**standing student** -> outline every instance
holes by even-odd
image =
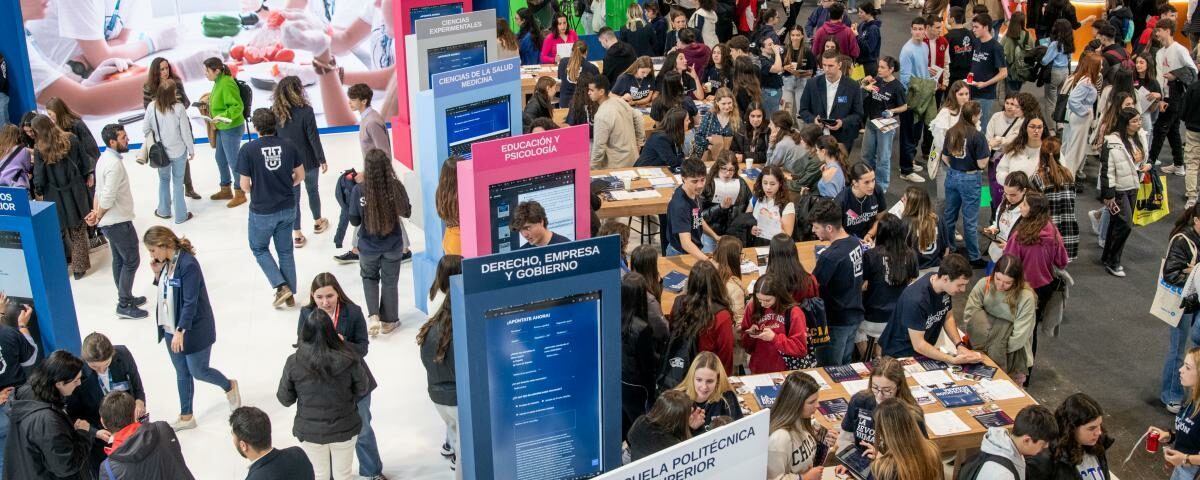
[[[348,480],[352,478],[353,448],[362,426],[356,405],[369,391],[368,374],[361,358],[338,335],[329,316],[323,310],[317,309],[305,321],[297,340],[297,351],[288,357],[285,363],[276,396],[284,408],[298,403],[293,431],[313,466],[315,475],[324,478],[331,476],[336,480]]]
[[[155,100],[161,86],[167,79],[175,82],[175,89],[178,103],[186,109],[192,104],[186,93],[183,80],[177,75],[173,66],[166,58],[157,57],[151,61],[148,71],[147,81],[143,85],[143,108],[149,108],[149,103]],[[184,162],[183,183],[184,193],[187,198],[199,200],[203,197],[194,191],[190,171],[190,162]],[[190,133],[190,121],[188,128]]]
[[[665,232],[669,235],[665,250],[667,256],[687,254],[699,260],[708,261],[706,253],[711,251],[715,245],[716,234],[702,217],[699,198],[704,185],[705,173],[704,164],[697,159],[689,158],[684,160],[681,169],[682,184],[677,188],[668,204],[667,217]]]
[[[742,283],[741,262],[743,243],[735,237],[730,235],[724,235],[717,241],[717,246],[713,253],[713,261],[716,265],[718,276],[724,287],[732,318],[733,344],[733,363],[729,365],[727,373],[737,375],[745,371],[747,355],[740,341],[741,335],[741,324],[743,319],[747,297],[747,289]]]
[[[105,335],[93,332],[84,338],[81,348],[82,359],[85,363],[80,379],[80,385],[73,394],[66,399],[67,414],[72,418],[86,420],[92,427],[87,433],[98,441],[93,442],[88,461],[88,468],[93,470],[99,468],[106,455],[105,447],[116,442],[115,436],[121,428],[113,429],[105,427],[102,423],[102,406],[106,396],[113,392],[124,392],[130,395],[129,414],[140,420],[146,413],[146,396],[138,368],[130,351],[123,345],[114,346]]]
[[[1101,150],[1100,189],[1105,206],[1112,216],[1106,235],[1101,260],[1109,274],[1119,277],[1126,276],[1120,261],[1126,242],[1132,230],[1132,215],[1141,175],[1151,170],[1154,158],[1146,155],[1147,149],[1146,133],[1142,128],[1141,117],[1135,109],[1129,108],[1119,112],[1114,132],[1105,136]]]
[[[930,100],[938,90],[938,82],[932,77],[930,46],[927,40],[927,20],[919,16],[911,20],[910,33],[911,37],[901,48],[898,71],[900,84],[905,91],[905,98],[913,108],[907,108],[900,113],[899,140],[899,161],[900,177],[912,183],[922,183],[926,180],[917,173],[924,169],[921,165],[913,164],[918,144],[924,134],[928,105],[936,105],[936,100]],[[925,113],[918,115],[918,108]],[[890,142],[886,148],[890,153]],[[863,155],[874,155],[868,151]]]
[[[912,246],[910,229],[901,219],[889,213],[885,212],[879,215],[876,225],[878,226],[873,247],[865,253],[863,264],[865,289],[863,293],[864,321],[860,325],[856,340],[862,353],[868,358],[875,358],[874,347],[894,312],[898,299],[906,286],[918,277],[918,258],[916,250]]]
[[[643,10],[641,4],[631,4],[626,13],[626,22],[618,33],[618,38],[632,47],[636,55],[650,57],[655,55],[656,45],[659,41],[656,37],[656,30],[643,18]]]
[[[841,55],[831,52],[826,52],[821,55],[822,67],[824,71],[824,81],[811,81],[806,85],[798,115],[804,121],[810,123],[816,122],[825,126],[826,134],[834,135],[847,151],[851,151],[855,140],[861,127],[864,115],[861,88],[847,76],[843,74],[845,65]]]
[[[853,395],[849,401],[847,410],[841,422],[841,431],[838,435],[837,450],[853,445],[873,459],[880,449],[876,437],[876,428],[874,412],[881,403],[894,399],[911,410],[915,416],[922,435],[927,437],[922,410],[908,386],[903,365],[894,358],[885,356],[877,360],[868,379],[868,388]]]
[[[756,374],[777,372],[818,365],[808,344],[807,325],[804,313],[799,305],[795,303],[782,278],[767,274],[756,280],[753,294],[745,310],[741,326],[743,347],[750,356],[748,367],[751,372]]]
[[[1079,228],[1075,213],[1076,195],[1073,175],[1057,160],[1061,143],[1057,137],[1052,137],[1045,140],[1042,145],[1037,172],[1029,178],[1031,185],[1046,194],[1051,214],[1051,219],[1062,236],[1068,255],[1069,261],[1073,261],[1078,255],[1079,237]]]
[[[780,233],[792,237],[796,222],[795,205],[789,200],[789,196],[784,184],[786,178],[782,169],[776,165],[767,165],[762,171],[755,185],[753,194],[745,212],[754,217],[754,225],[750,230],[752,244],[760,246],[768,243],[772,237]]]
[[[821,296],[825,304],[831,339],[829,344],[816,352],[821,365],[831,366],[851,363],[857,331],[864,318],[864,308],[862,303],[863,271],[863,251],[860,241],[846,232],[843,227],[845,214],[838,203],[831,199],[820,199],[809,213],[813,231],[819,240],[831,244],[817,255],[816,266],[813,273],[821,287]]]
[[[1046,46],[1046,52],[1040,61],[1044,68],[1050,68],[1050,79],[1044,86],[1043,118],[1051,120],[1048,124],[1050,129],[1057,130],[1059,126],[1053,121],[1052,116],[1059,95],[1063,85],[1066,81],[1070,71],[1071,56],[1075,51],[1073,31],[1069,20],[1060,18],[1054,22],[1051,36],[1041,38],[1040,43]]]
[[[878,216],[886,211],[888,207],[883,189],[876,181],[876,170],[870,165],[864,162],[857,162],[849,169],[848,174],[850,185],[839,194],[837,199],[845,213],[844,220],[844,228],[848,234],[860,239],[869,244],[873,244],[877,225]]]
[[[995,165],[995,180],[1001,185],[1005,185],[1007,177],[1012,173],[1021,172],[1030,177],[1037,173],[1042,147],[1043,138],[1049,138],[1046,134],[1046,125],[1043,119],[1039,117],[1031,117],[1026,119],[1013,140],[1003,149],[1003,155]],[[1006,111],[1009,103],[1006,99]]]
[[[896,132],[894,127],[885,132],[878,128],[873,120],[880,119],[889,119],[908,110],[905,88],[894,75],[900,64],[894,57],[884,56],[877,63],[877,76],[864,78],[863,84],[864,96],[864,113],[867,120],[862,159],[878,173],[879,189],[885,193],[890,182],[892,147]]]
[[[971,26],[967,23],[966,18],[965,6],[952,6],[949,10],[949,29],[946,34],[946,38],[949,45],[949,59],[948,71],[944,73],[947,77],[947,82],[951,84],[960,80],[965,80],[971,68],[975,41]],[[1039,37],[1044,36],[1039,33]]]
[[[793,28],[789,31],[788,39],[784,44],[784,49],[782,59],[784,69],[783,104],[793,114],[797,113],[806,84],[814,75],[817,64],[817,58],[808,47],[806,38],[802,28]]]
[[[962,107],[971,101],[970,90],[964,81],[956,81],[949,86],[941,107],[933,120],[929,124],[929,149],[930,153],[927,157],[929,161],[930,177],[936,184],[936,194],[939,201],[943,201],[946,197],[945,188],[946,168],[940,168],[938,163],[941,159],[942,150],[944,146],[947,132],[959,122],[962,111]],[[978,121],[974,124],[978,130]]]
[[[1066,115],[1066,125],[1063,129],[1062,164],[1073,174],[1079,173],[1084,163],[1088,147],[1087,139],[1090,125],[1095,115],[1094,105],[1098,96],[1098,86],[1101,78],[1100,73],[1102,62],[1100,55],[1093,53],[1084,53],[1081,57],[1075,72],[1062,87],[1069,94]]]
[[[1197,67],[1187,48],[1175,41],[1176,22],[1168,19],[1162,19],[1154,26],[1154,38],[1162,46],[1155,52],[1157,80],[1162,89],[1164,101],[1159,104],[1159,115],[1154,124],[1152,142],[1149,148],[1149,159],[1156,162],[1164,141],[1169,141],[1174,161],[1173,165],[1162,167],[1163,172],[1184,176],[1185,170],[1182,144],[1178,126],[1186,93],[1197,79]],[[1195,173],[1190,178],[1195,183]]]
[[[1200,219],[1197,215],[1197,208],[1194,206],[1185,210],[1173,227],[1160,274],[1162,281],[1175,288],[1183,288],[1194,266],[1200,258]],[[1162,372],[1160,399],[1170,413],[1178,413],[1185,398],[1185,393],[1180,383],[1179,369],[1183,362],[1195,318],[1195,308],[1185,308],[1180,316],[1178,324],[1171,330],[1170,341]]]
[[[686,377],[674,390],[683,392],[694,402],[695,408],[701,410],[705,415],[689,418],[689,427],[693,436],[701,434],[713,428],[713,419],[723,416],[737,420],[742,418],[742,412],[736,395],[729,383],[724,365],[715,353],[702,350],[691,363]]]
[[[1028,179],[1023,172],[1014,172],[1006,177],[1002,195],[998,206],[993,213],[993,224],[981,230],[988,239],[988,254],[992,262],[998,261],[1003,254],[1003,244],[1011,239],[1012,230],[1021,216],[1021,206],[1024,202],[1026,193],[1031,189]]]
[[[1015,11],[1008,19],[1006,29],[1007,33],[1002,41],[1002,45],[1006,64],[1010,66],[1012,70],[1005,80],[1005,98],[1011,97],[1020,92],[1023,84],[1030,79],[1030,70],[1025,61],[1025,56],[1033,50],[1034,40],[1031,34],[1027,31],[1025,13],[1021,11]]]
[[[15,320],[10,314],[10,304],[7,296],[0,291],[0,358],[7,367],[0,374],[0,427],[0,472],[3,472],[3,458],[9,432],[11,405],[8,401],[17,388],[25,383],[28,375],[38,357],[38,348],[30,333],[29,325],[33,312],[32,306],[22,305],[15,309]]]
[[[822,478],[824,466],[819,465],[815,456],[820,442],[832,447],[834,431],[827,431],[824,437],[819,436],[821,429],[812,420],[818,409],[818,395],[820,388],[816,381],[804,372],[790,372],[780,388],[775,407],[770,410],[770,432],[768,440],[768,456],[767,473],[769,478],[784,478],[804,480],[818,480]]]
[[[694,407],[694,403],[685,393],[677,390],[668,390],[658,397],[648,412],[637,419],[628,432],[627,440],[632,460],[636,461],[670,447],[692,437],[690,423],[703,419],[703,411]]]
[[[1077,393],[1066,398],[1055,411],[1058,427],[1058,435],[1049,448],[1029,459],[1027,466],[1027,478],[1052,480],[1103,479],[1111,479],[1106,452],[1115,441],[1108,436],[1103,427],[1104,413],[1099,404],[1087,394]]]
[[[189,163],[194,156],[194,139],[190,121],[186,111],[187,106],[179,101],[179,92],[183,85],[167,78],[161,82],[153,100],[145,107],[146,118],[143,122],[143,138],[154,138],[164,149],[170,164],[157,169],[159,178],[158,199],[158,206],[154,213],[157,217],[165,219],[171,218],[173,212],[176,225],[185,222],[193,216],[188,210],[185,198],[185,188]]]
[[[154,225],[142,237],[151,259],[150,265],[155,276],[156,324],[159,342],[166,341],[169,356],[175,370],[180,404],[180,416],[171,426],[175,431],[196,428],[192,407],[195,379],[220,387],[225,392],[231,411],[242,405],[237,380],[228,379],[221,372],[209,366],[210,354],[216,339],[215,322],[202,271],[195,256],[194,248],[189,240],[177,237],[169,228]]]
[[[211,117],[210,121],[216,129],[216,160],[220,181],[221,191],[209,197],[212,200],[229,200],[226,206],[232,208],[246,203],[245,194],[242,189],[237,166],[242,136],[245,132],[244,108],[239,87],[228,67],[220,58],[212,57],[204,61],[205,75],[208,80],[213,82],[213,88],[207,100]],[[233,191],[229,190],[232,183]]]
[[[774,276],[783,284],[784,290],[790,293],[793,303],[800,304],[811,298],[816,298],[820,296],[820,289],[816,279],[804,266],[800,261],[795,241],[789,236],[782,234],[776,234],[771,240],[768,248],[766,274]]]
[[[861,53],[858,40],[855,33],[849,24],[848,20],[844,18],[847,6],[839,2],[834,2],[828,8],[829,15],[827,20],[812,33],[813,43],[812,47],[814,55],[821,55],[826,39],[833,39],[837,46],[839,51],[849,56],[852,60],[858,58]]]
[[[925,275],[906,288],[899,298],[893,315],[883,333],[880,342],[885,355],[900,357],[920,354],[933,359],[953,364],[978,363],[981,357],[979,353],[971,350],[961,338],[955,316],[951,310],[951,297],[964,293],[972,275],[972,268],[961,255],[951,254],[944,258],[937,272]],[[945,354],[935,347],[942,330],[956,346],[956,353],[952,355]]]
[[[880,58],[880,51],[882,46],[881,23],[878,19],[881,10],[876,6],[870,3],[866,3],[858,7],[858,17],[862,20],[855,32],[860,53],[856,59],[864,68],[865,74],[873,77],[878,75],[877,69]]]
[[[915,186],[911,186],[906,190],[902,201],[904,205],[902,217],[915,244],[914,246],[918,254],[918,266],[920,274],[928,273],[937,269],[943,258],[950,248],[949,240],[940,229],[940,222],[928,193],[925,189]]]
[[[62,131],[73,134],[80,142],[90,164],[94,164],[99,157],[100,153],[95,137],[79,114],[75,113],[61,98],[53,97],[46,103],[46,113]]]
[[[659,255],[659,247],[647,244],[642,244],[635,248],[630,256],[630,272],[642,274],[646,281],[646,293],[648,305],[648,321],[658,339],[662,340],[667,338],[669,329],[668,324],[662,312],[661,301],[663,287],[658,267]]]
[[[1024,385],[1027,375],[1033,364],[1033,340],[1035,336],[1037,295],[1026,281],[1021,259],[1011,255],[1004,255],[998,259],[991,275],[976,283],[969,294],[964,314],[966,320],[965,331],[971,337],[973,346],[991,358],[1002,371],[1009,372],[1016,385]]]
[[[1011,432],[1003,427],[990,427],[984,437],[980,447],[981,452],[964,464],[959,478],[966,480],[1019,480],[1027,477],[1026,458],[1038,455],[1050,445],[1059,435],[1057,422],[1053,414],[1046,407],[1039,405],[1030,405],[1021,409],[1016,416]]]
[[[1158,434],[1160,442],[1171,445],[1163,448],[1163,456],[1167,463],[1173,467],[1171,480],[1186,480],[1194,478],[1200,471],[1200,458],[1196,458],[1200,452],[1200,429],[1196,429],[1196,418],[1197,408],[1200,408],[1200,374],[1197,365],[1200,361],[1200,348],[1191,348],[1175,374],[1180,385],[1187,388],[1187,397],[1180,402],[1186,407],[1177,412],[1173,428],[1165,430],[1149,426],[1149,432]]]
[[[516,20],[519,26],[517,35],[519,48],[519,54],[522,66],[532,66],[541,64],[540,57],[541,48],[543,43],[543,33],[541,28],[533,13],[530,9],[522,7],[516,11]]]
[[[402,219],[411,216],[411,206],[407,192],[396,176],[390,160],[383,151],[372,149],[365,157],[364,182],[355,186],[351,196],[350,223],[358,227],[360,270],[370,319],[368,329],[371,335],[389,334],[399,327],[398,296],[398,278],[408,241]]]
[[[463,478],[460,458],[457,454],[460,446],[454,350],[453,345],[452,304],[449,296],[449,277],[461,274],[462,256],[448,255],[439,260],[435,281],[430,288],[430,311],[433,312],[429,319],[418,331],[416,341],[419,347],[421,360],[427,374],[427,392],[436,409],[446,426],[447,443],[443,447],[443,452],[450,451],[449,459],[456,474],[456,478]]]
[[[587,59],[588,48],[586,43],[581,41],[574,41],[570,56],[557,62],[558,79],[560,88],[559,93],[559,106],[571,105],[577,85],[587,85],[582,82],[584,73],[588,73],[594,76],[601,76],[600,70]]]
[[[323,233],[329,226],[328,220],[321,216],[321,203],[318,187],[319,174],[326,173],[328,169],[322,144],[317,129],[315,114],[299,78],[295,76],[287,76],[280,80],[272,93],[272,104],[271,109],[278,121],[278,136],[291,142],[300,155],[304,169],[303,181],[308,198],[308,205],[314,222],[314,233]],[[294,223],[292,235],[295,248],[301,248],[307,243],[301,229],[300,185],[296,185],[293,189],[294,195]]]
[[[881,401],[873,414],[877,451],[869,471],[877,480],[916,480],[937,478],[945,474],[938,447],[921,432],[917,418],[918,414],[907,404],[897,398]]]
[[[696,326],[688,330],[694,330],[698,352],[711,352],[716,355],[722,365],[733,365],[733,346],[734,342],[730,301],[725,293],[725,286],[721,281],[713,262],[700,262],[693,267],[688,277],[686,293],[676,297],[672,310],[672,323]],[[687,337],[694,336],[688,331]]]
[[[940,160],[946,170],[945,186],[946,200],[942,218],[942,229],[947,232],[955,231],[960,212],[963,220],[963,235],[967,253],[971,260],[971,266],[981,268],[987,264],[979,252],[978,238],[978,217],[982,180],[982,170],[986,169],[990,158],[990,152],[984,135],[976,129],[975,125],[979,118],[981,108],[979,102],[971,101],[962,107],[959,120],[947,133]]]
[[[248,224],[250,249],[275,293],[272,305],[277,308],[286,304],[291,307],[295,304],[293,296],[297,288],[294,246],[289,236],[294,224],[295,196],[294,188],[304,179],[305,171],[301,155],[293,143],[277,136],[277,117],[270,109],[260,108],[253,113],[252,122],[260,137],[245,144],[238,152],[237,170],[240,176],[241,191],[252,193]],[[278,255],[278,261],[270,254],[269,247],[272,242]]]
[[[981,116],[982,128],[986,129],[992,113],[997,95],[996,85],[1007,78],[1008,70],[1004,55],[1003,49],[995,37],[993,32],[992,17],[985,13],[977,15],[972,19],[971,28],[974,38],[972,42],[973,51],[969,75],[974,77],[966,83],[971,87],[971,97],[979,101],[981,105]]]
[[[87,180],[93,173],[94,166],[87,157],[78,138],[59,129],[49,117],[40,114],[33,117],[29,131],[35,143],[33,148],[34,158],[32,175],[30,183],[32,198],[54,203],[68,256],[70,272],[76,280],[82,278],[91,268],[85,218],[89,211],[89,202]]]
[[[992,159],[989,163],[988,174],[988,184],[993,197],[999,196],[999,186],[1003,184],[997,180],[999,174],[998,169],[999,154],[1004,152],[1012,145],[1016,138],[1023,130],[1023,126],[1026,121],[1018,92],[1012,95],[1006,95],[1001,111],[993,114],[984,131],[988,146],[991,150]]]
[[[638,148],[645,140],[642,117],[622,98],[610,94],[610,85],[608,79],[601,75],[596,75],[586,85],[586,93],[592,101],[599,104],[594,120],[590,159],[591,169],[631,167],[638,159]]]
[[[33,169],[32,152],[30,148],[24,144],[25,136],[20,126],[11,124],[0,126],[0,163],[0,182],[0,186],[16,187],[28,190]]]
[[[83,362],[68,352],[60,350],[53,353],[33,371],[27,384],[17,389],[8,402],[10,429],[5,452],[3,477],[10,479],[52,480],[60,478],[90,478],[91,474],[80,471],[85,467],[93,435],[89,433],[91,426],[86,420],[70,420],[64,407],[66,399],[72,395],[80,384]]]
[[[391,143],[385,121],[380,113],[371,106],[373,91],[368,85],[359,83],[350,87],[347,93],[351,110],[356,111],[360,115],[359,130],[359,142],[361,151],[364,158],[370,149],[379,149],[391,158]]]
[[[121,154],[128,152],[128,140],[123,127],[109,123],[101,132],[107,147],[96,166],[96,199],[93,203],[93,209],[85,219],[87,224],[98,226],[108,240],[112,256],[113,279],[118,291],[118,302],[116,310],[118,317],[132,319],[145,318],[150,314],[139,307],[147,303],[144,296],[135,297],[132,292],[133,281],[140,261],[138,251],[138,235],[132,223],[134,217],[132,192]]]
[[[233,412],[229,419],[234,445],[240,455],[251,462],[246,480],[278,480],[283,479],[314,480],[314,469],[305,452],[298,446],[277,449],[272,447],[271,425],[269,415],[255,407],[240,407]]]
[[[636,272],[631,272],[624,275],[621,282],[621,341],[622,359],[621,363],[622,393],[622,439],[626,438],[629,430],[635,420],[646,412],[656,391],[655,382],[659,367],[658,354],[656,350],[657,341],[649,322],[649,304],[646,292],[647,286],[647,278]]]
[[[1003,248],[1005,254],[1016,256],[1022,261],[1025,278],[1038,295],[1037,321],[1041,321],[1050,298],[1060,288],[1062,281],[1055,272],[1066,268],[1068,260],[1066,250],[1061,237],[1051,221],[1046,197],[1039,192],[1033,191],[1026,194],[1020,206],[1021,215]],[[1037,334],[1035,331],[1032,350],[1036,355]]]
[[[111,445],[103,448],[108,457],[99,468],[101,480],[117,480],[121,478],[171,478],[183,480],[194,480],[193,476],[187,466],[177,437],[166,422],[160,421],[141,423],[136,415],[134,398],[126,392],[114,391],[104,397],[99,407],[99,421],[105,430],[112,432]]]
[[[458,184],[457,163],[462,159],[458,155],[453,155],[444,161],[441,168],[437,187],[435,191],[435,207],[438,217],[442,220],[444,227],[442,242],[443,253],[447,255],[461,255],[461,228],[459,224],[458,195]]]
[[[757,60],[760,68],[761,97],[766,113],[770,115],[778,111],[782,103],[782,91],[784,80],[782,75],[784,71],[783,60],[783,49],[773,34],[758,40],[761,46],[760,53]]]

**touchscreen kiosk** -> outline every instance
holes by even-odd
[[[486,63],[487,59],[487,45],[485,41],[479,41],[462,44],[433,48],[428,51],[428,59],[429,75],[432,85],[432,76],[436,74],[469,67]]]
[[[571,240],[575,240],[575,170],[568,170],[489,185],[489,209],[491,216],[491,224],[495,226],[492,242],[492,253],[506,252],[523,247],[527,242],[522,236],[510,228],[512,213],[520,203],[527,201],[537,201],[546,212],[547,226],[550,230]]]
[[[446,121],[447,143],[449,155],[457,155],[466,159],[471,159],[471,145],[476,142],[510,137],[510,97],[505,95],[449,108],[446,111]]]
[[[462,2],[449,3],[432,5],[415,6],[409,9],[410,15],[410,32],[415,30],[415,23],[417,20],[455,14],[463,13],[464,9]]]

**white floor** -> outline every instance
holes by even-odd
[[[154,216],[158,186],[157,171],[134,163],[130,153],[127,166],[133,186],[139,235],[152,225],[165,224],[194,242],[216,316],[218,340],[213,349],[211,365],[239,382],[244,405],[260,407],[272,417],[274,445],[289,446],[298,444],[291,432],[295,409],[282,407],[275,396],[282,365],[293,350],[299,308],[276,310],[269,305],[273,292],[251,255],[246,239],[247,206],[227,210],[223,203],[206,199],[218,185],[212,147],[198,144],[191,169],[197,191],[206,198],[188,201],[195,218],[180,226]],[[412,268],[406,263],[400,275],[401,330],[373,341],[367,359],[380,386],[373,394],[372,414],[386,474],[393,479],[452,479],[447,462],[438,454],[445,430],[426,393],[425,373],[413,338],[426,317],[413,307]],[[163,344],[156,344],[155,319],[122,320],[115,317],[115,287],[112,280],[108,248],[92,253],[93,270],[84,278],[71,283],[82,336],[97,330],[109,336],[114,343],[127,345],[137,360],[147,391],[148,409],[153,420],[172,420],[179,412],[175,375]],[[331,228],[321,235],[315,235],[305,199],[302,207],[307,245],[296,251],[300,304],[308,300],[308,286],[315,274],[328,271],[336,275],[353,301],[362,304],[363,292],[357,264],[339,265],[331,258],[337,253],[332,240],[339,209],[332,193],[338,171],[352,167],[362,169],[357,133],[322,137],[330,169],[320,177],[323,215],[331,221]],[[247,464],[232,446],[227,420],[230,413],[221,390],[208,384],[197,382],[194,409],[200,427],[178,434],[189,466],[196,478],[244,478]],[[134,294],[152,296],[150,272],[144,250]],[[423,249],[423,234],[414,227],[409,231],[415,251]],[[420,195],[410,187],[410,197]]]

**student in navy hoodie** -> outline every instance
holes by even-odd
[[[653,56],[663,56],[668,49],[664,47],[667,34],[667,21],[665,17],[661,15],[657,5],[650,3],[643,7],[648,22],[651,29],[654,33]]]
[[[859,25],[857,31],[857,41],[860,53],[857,59],[859,64],[863,65],[866,76],[876,76],[882,41],[881,32],[881,23],[877,18],[881,10],[870,3],[865,3],[859,7],[859,17],[863,20]]]
[[[826,23],[830,18],[830,10],[831,6],[838,2],[834,0],[821,0],[818,5],[809,16],[805,24],[804,29],[807,37],[812,38],[818,28]],[[851,25],[846,18],[841,18],[842,21],[847,27]],[[821,52],[817,51],[814,53],[819,56]]]
[[[269,415],[255,407],[240,407],[233,412],[229,419],[235,446],[241,456],[251,461],[246,480],[313,480],[315,476],[313,466],[302,449],[297,446],[280,449],[272,449],[271,426]]]
[[[541,65],[540,56],[543,40],[543,33],[532,12],[526,8],[522,8],[517,11],[517,20],[520,26],[519,31],[517,35],[519,48],[519,53],[522,65]]]

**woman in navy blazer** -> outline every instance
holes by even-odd
[[[350,348],[365,360],[369,347],[369,336],[365,317],[361,308],[346,295],[335,276],[328,272],[315,275],[310,287],[310,301],[301,309],[297,329],[298,336],[309,316],[317,310],[324,311],[333,322],[335,331]],[[356,442],[356,453],[359,465],[359,476],[369,478],[377,478],[382,475],[383,468],[375,434],[371,425],[371,393],[377,385],[368,367],[368,393],[357,404],[362,427]]]
[[[215,341],[215,321],[201,269],[196,259],[194,248],[189,240],[177,237],[173,231],[163,226],[153,226],[144,234],[143,241],[151,257],[151,267],[155,275],[156,294],[155,299],[156,320],[159,342],[166,340],[169,355],[176,372],[178,393],[180,398],[180,416],[171,426],[177,431],[197,427],[192,412],[192,404],[195,379],[218,386],[225,392],[231,411],[241,406],[241,401],[237,381],[229,379],[219,371],[209,366],[211,348]]]

